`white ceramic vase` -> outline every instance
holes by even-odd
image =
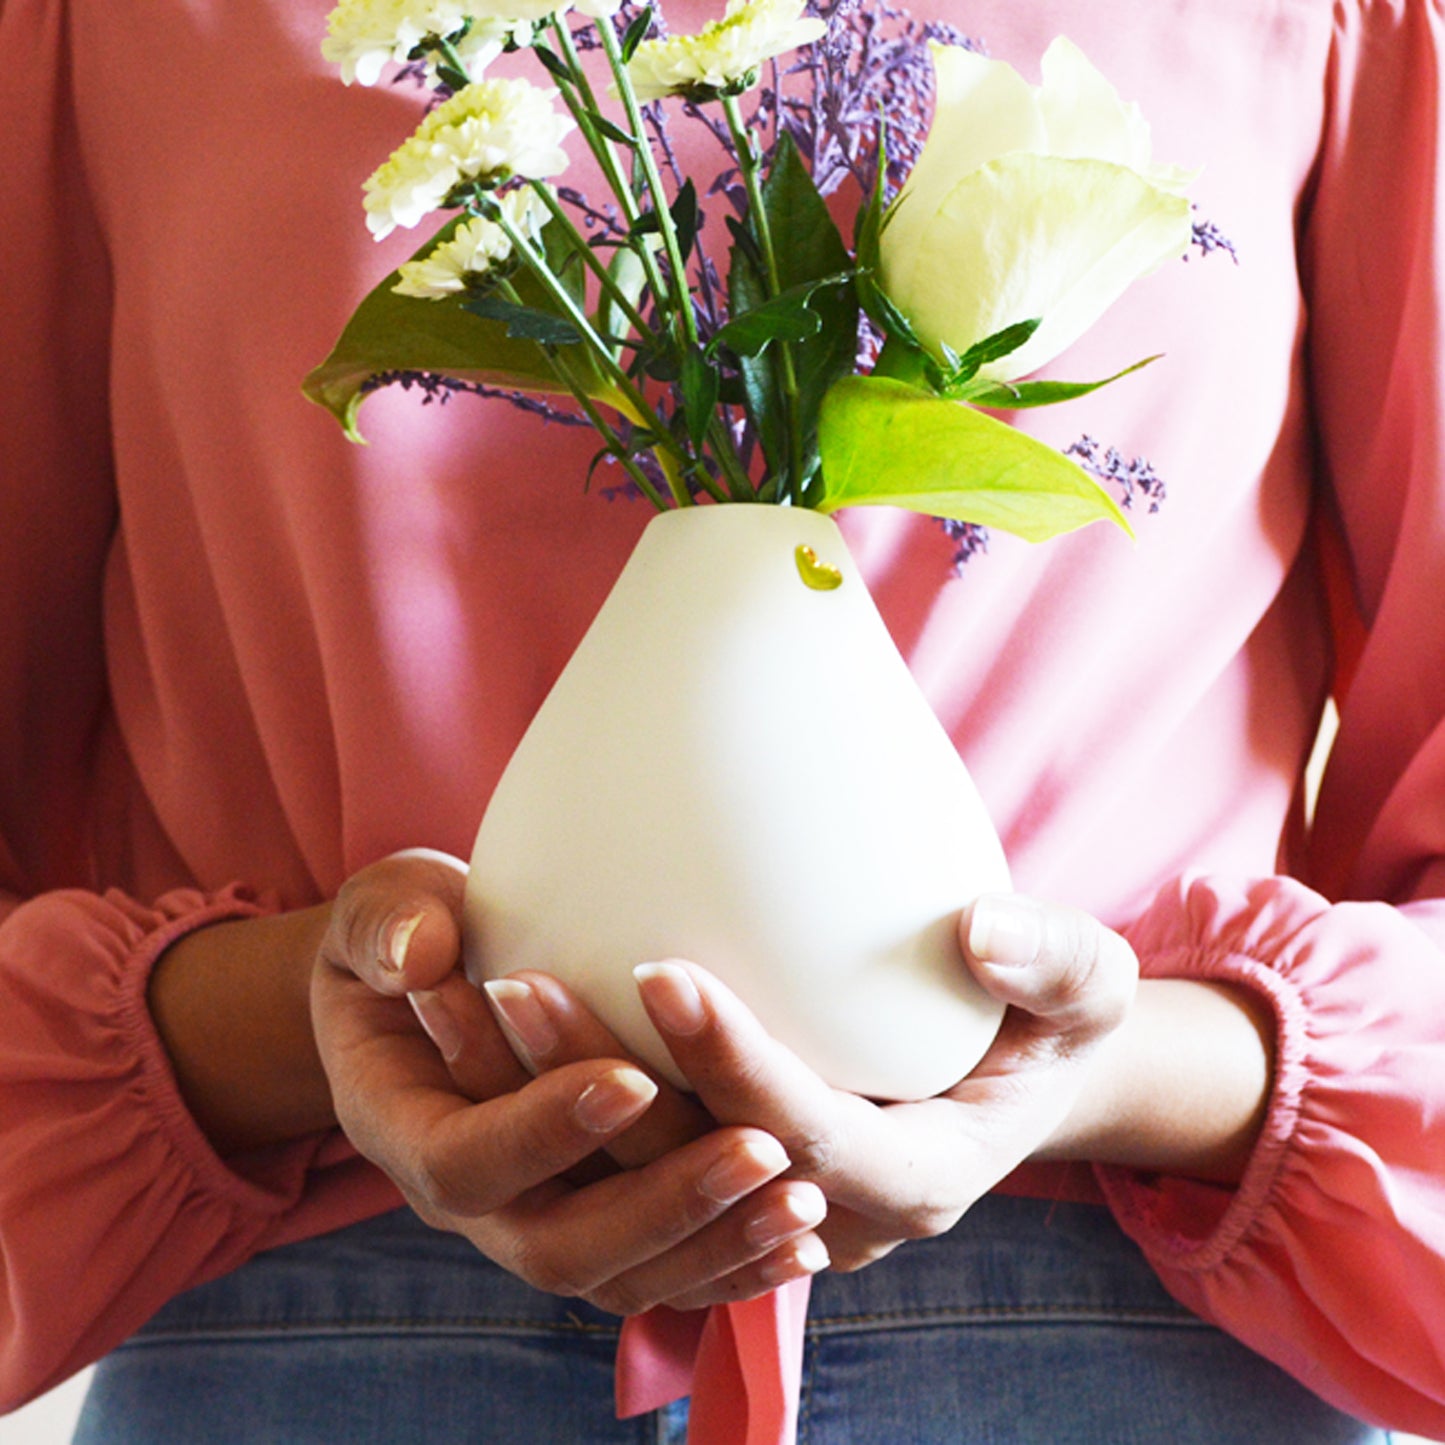
[[[1010,887],[1003,851],[971,779],[895,648],[834,522],[809,510],[732,503],[663,513],[650,523],[610,595],[521,742],[493,796],[476,840],[466,896],[466,965],[473,982],[527,968],[556,974],[581,996],[634,1053],[678,1083],[673,1061],[642,1010],[631,971],[637,963],[685,957],[713,971],[747,1002],[766,1027],[834,1085],[882,1099],[927,1098],[970,1071],[996,1032],[1002,1010],[969,977],[955,942],[959,908],[976,894]]]

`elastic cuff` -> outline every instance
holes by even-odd
[[[1149,1174],[1118,1166],[1094,1165],[1094,1173],[1110,1207],[1127,1233],[1161,1262],[1176,1270],[1202,1272],[1213,1270],[1253,1232],[1272,1205],[1299,1123],[1306,1077],[1307,1012],[1296,987],[1281,974],[1245,954],[1215,954],[1195,947],[1150,957],[1146,974],[1152,978],[1174,978],[1239,985],[1269,1001],[1276,1027],[1275,1063],[1269,1105],[1259,1138],[1238,1185],[1232,1191],[1199,1181]]]
[[[255,1215],[272,1215],[284,1211],[293,1201],[289,1192],[277,1193],[241,1176],[222,1159],[192,1116],[181,1095],[171,1062],[157,1031],[148,1004],[148,984],[154,968],[166,950],[181,939],[214,924],[274,914],[278,909],[239,884],[211,894],[179,889],[158,900],[152,916],[162,918],[136,941],[124,963],[119,1011],[120,1029],[139,1064],[139,1084],[152,1120],[165,1135],[178,1161],[193,1174],[198,1190]]]

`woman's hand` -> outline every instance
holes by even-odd
[[[822,1266],[827,1256],[812,1230],[826,1210],[820,1190],[805,1182],[779,1179],[791,1162],[777,1139],[752,1126],[711,1128],[691,1103],[669,1094],[655,1121],[641,1122],[658,1096],[658,1085],[621,1056],[578,1058],[534,1081],[518,1064],[482,998],[457,970],[463,866],[439,854],[412,853],[386,859],[349,880],[333,906],[312,980],[312,1015],[338,1121],[359,1150],[388,1174],[424,1221],[467,1238],[488,1256],[539,1289],[586,1299],[602,1308],[626,1315],[664,1302],[683,1307],[754,1295]],[[660,1128],[676,1144],[633,1171],[577,1171],[606,1146],[627,1155],[630,1128],[644,1141]]]
[[[458,971],[463,864],[444,855],[419,851],[386,858],[354,875],[332,904],[272,917],[217,924],[188,935],[165,952],[152,978],[149,1005],[187,1105],[214,1145],[244,1168],[245,1153],[341,1124],[361,1152],[381,1167],[428,1222],[466,1236],[485,1253],[536,1286],[626,1314],[665,1300],[683,1307],[757,1294],[827,1263],[814,1229],[827,1207],[815,1185],[780,1178],[790,1163],[777,1140],[753,1126],[717,1128],[691,1100],[666,1092],[619,1054],[581,1059],[535,1083],[518,1064],[481,996]],[[603,1145],[646,1167],[624,1174],[598,1166]]]
[[[1029,1156],[1091,1158],[1226,1177],[1238,1173],[1260,1121],[1269,1083],[1268,1032],[1245,996],[1209,984],[1147,983],[1136,990],[1137,964],[1128,943],[1084,913],[1019,898],[988,898],[964,912],[959,930],[967,963],[984,987],[1010,1006],[997,1039],[977,1068],[949,1092],[921,1103],[880,1105],[833,1089],[767,1034],[735,996],[702,969],[676,962],[639,968],[642,1000],[700,1101],[721,1122],[759,1126],[784,1144],[795,1176],[817,1184],[829,1200],[828,1219],[820,1229],[836,1268],[854,1269],[886,1254],[904,1240],[942,1233],[976,1200]],[[516,1044],[535,1068],[552,1068],[584,1052],[617,1048],[554,980],[529,974],[489,988]]]

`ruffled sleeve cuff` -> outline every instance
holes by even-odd
[[[0,924],[0,1244],[5,1291],[0,1296],[0,1412],[66,1377],[128,1336],[175,1294],[237,1266],[260,1248],[338,1226],[397,1203],[395,1194],[333,1134],[253,1153],[229,1164],[218,1156],[186,1109],[146,1004],[150,971],[167,947],[200,927],[270,911],[240,886],[209,894],[181,889],[146,907],[120,893],[54,892],[24,902]]]
[[[1275,1080],[1262,1133],[1237,1189],[1101,1166],[1095,1174],[1114,1213],[1175,1297],[1294,1374],[1321,1395],[1357,1415],[1433,1435],[1445,1432],[1445,1327],[1430,1302],[1445,1296],[1445,1182],[1439,1169],[1445,1076],[1439,1066],[1439,1029],[1445,1014],[1445,958],[1432,940],[1393,907],[1369,903],[1332,904],[1298,883],[1282,878],[1246,881],[1195,877],[1168,890],[1128,932],[1146,976],[1223,981],[1250,989],[1272,1008],[1277,1030]]]

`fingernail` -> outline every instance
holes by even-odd
[[[534,1060],[543,1058],[558,1046],[559,1037],[534,990],[524,982],[513,979],[498,979],[485,982],[483,988],[500,1023],[519,1055]]]
[[[587,1087],[579,1097],[574,1107],[574,1116],[584,1129],[596,1133],[610,1133],[640,1114],[657,1095],[657,1085],[639,1070],[619,1067]]]
[[[820,1272],[830,1264],[830,1257],[826,1247],[818,1236],[810,1234],[783,1248],[761,1264],[759,1272],[762,1279],[769,1286],[777,1286],[798,1278]]]
[[[418,990],[407,993],[406,997],[422,1027],[447,1063],[454,1061],[462,1051],[464,1040],[460,1026],[439,994],[432,990]]]
[[[702,1194],[720,1204],[730,1204],[785,1170],[790,1162],[778,1141],[766,1136],[743,1140],[708,1169],[699,1182],[698,1188]]]
[[[1036,906],[1024,899],[989,896],[976,899],[970,921],[967,943],[969,953],[977,960],[1002,967],[1027,967],[1036,961],[1042,940],[1041,920]]]
[[[797,1184],[781,1199],[775,1201],[751,1219],[745,1227],[745,1236],[750,1244],[760,1250],[769,1250],[796,1235],[821,1223],[827,1212],[826,1198],[816,1186]]]
[[[648,963],[637,966],[633,972],[643,998],[654,1018],[668,1032],[685,1036],[699,1032],[705,1024],[707,1015],[701,995],[687,971],[678,965],[670,963]]]
[[[385,945],[380,960],[383,968],[396,975],[403,971],[409,944],[423,918],[420,912],[393,918],[384,928]]]

